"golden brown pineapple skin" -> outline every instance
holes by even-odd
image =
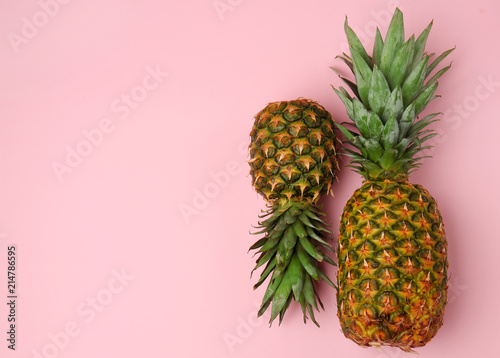
[[[269,202],[274,202],[278,199],[295,200],[308,200],[316,203],[320,196],[329,192],[338,166],[335,151],[336,138],[334,130],[334,122],[329,112],[316,102],[306,99],[297,99],[290,101],[282,101],[269,103],[266,107],[255,116],[255,122],[251,132],[250,159],[252,182],[256,190],[260,194]]]
[[[338,314],[344,334],[361,346],[391,345],[409,351],[414,347],[423,346],[434,337],[442,323],[447,297],[447,243],[441,216],[435,200],[422,186],[402,181],[366,181],[348,201],[344,210],[339,231],[338,261]]]

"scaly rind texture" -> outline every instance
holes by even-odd
[[[390,345],[409,351],[414,347],[423,346],[434,337],[442,323],[447,294],[447,243],[441,217],[436,202],[423,187],[405,182],[386,181],[366,181],[352,196],[345,207],[339,232],[338,261],[338,314],[344,335],[362,346]]]
[[[354,31],[345,22],[345,30],[350,47],[351,56],[345,55],[339,56],[348,66],[354,74],[355,82],[342,77],[354,94],[352,97],[345,88],[334,89],[346,107],[348,115],[353,121],[356,129],[351,130],[346,126],[336,124],[352,147],[345,149],[347,155],[352,158],[351,167],[367,179],[393,179],[397,180],[407,177],[411,170],[419,166],[419,160],[423,158],[417,156],[421,151],[430,148],[422,144],[437,134],[434,130],[428,129],[437,114],[432,114],[420,119],[415,119],[436,96],[437,81],[451,66],[445,66],[429,78],[431,74],[441,62],[453,49],[446,51],[432,61],[432,54],[425,53],[425,46],[432,23],[416,39],[413,35],[405,42],[403,15],[400,10],[396,9],[384,40],[378,28],[373,51],[373,56],[369,56]]]
[[[329,192],[334,178],[337,165],[335,146],[336,139],[334,129],[334,123],[329,112],[317,103],[306,99],[298,99],[291,101],[274,102],[269,104],[255,116],[255,121],[251,132],[250,159],[252,182],[257,192],[261,194],[268,202],[274,202],[281,198],[317,201],[321,195]]]
[[[308,314],[314,323],[319,326],[314,315],[314,309],[318,310],[318,306],[323,307],[314,283],[321,278],[334,287],[334,285],[319,267],[319,263],[323,261],[334,265],[333,260],[327,255],[325,251],[333,251],[327,241],[327,236],[329,232],[320,216],[323,215],[315,205],[306,201],[280,201],[271,206],[267,212],[261,217],[266,219],[260,222],[260,231],[255,234],[265,233],[265,237],[257,241],[250,249],[256,250],[259,255],[254,270],[264,266],[259,281],[255,284],[254,289],[258,287],[270,277],[269,283],[258,314],[260,317],[271,305],[271,312],[270,325],[277,316],[281,325],[284,314],[293,299],[301,305],[305,322]]]

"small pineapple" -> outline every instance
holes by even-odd
[[[364,183],[348,201],[341,218],[338,248],[338,314],[344,335],[361,346],[394,346],[410,352],[413,347],[423,346],[433,338],[442,324],[447,297],[447,243],[442,219],[435,200],[422,186],[410,184],[407,179],[411,171],[419,166],[420,152],[430,147],[421,145],[437,134],[427,126],[435,121],[436,113],[419,119],[418,116],[435,97],[438,80],[451,66],[444,67],[427,79],[436,67],[452,50],[448,50],[431,61],[432,55],[426,53],[424,48],[432,23],[416,39],[413,35],[405,42],[402,12],[396,8],[384,41],[377,28],[372,57],[368,55],[354,31],[345,22],[345,30],[352,54],[339,57],[351,68],[355,78],[354,82],[343,78],[355,96],[350,95],[345,88],[334,89],[344,104],[354,125],[337,125],[351,146],[345,148],[346,155],[351,156],[351,167],[364,177]]]
[[[308,313],[314,323],[318,324],[314,317],[313,308],[318,309],[318,304],[323,307],[314,283],[321,278],[334,286],[317,264],[322,261],[335,264],[325,251],[333,251],[327,241],[325,223],[320,217],[322,213],[317,203],[320,196],[329,192],[334,179],[337,165],[336,157],[334,123],[329,113],[317,103],[306,99],[270,103],[256,115],[251,135],[250,154],[250,172],[254,188],[268,202],[268,211],[260,217],[265,219],[260,224],[261,231],[255,233],[265,235],[249,249],[258,249],[258,258],[254,270],[265,265],[260,277],[254,288],[259,287],[270,275],[270,282],[265,293],[258,315],[262,315],[272,303],[270,323],[278,316],[281,324],[285,312],[293,299],[301,305],[305,322]]]

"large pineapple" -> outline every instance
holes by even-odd
[[[345,30],[349,42],[351,55],[344,54],[341,58],[352,70],[355,80],[344,79],[354,95],[341,87],[336,92],[345,105],[348,115],[355,123],[338,126],[350,144],[345,150],[351,158],[351,166],[364,177],[364,183],[348,201],[341,218],[338,249],[338,314],[343,332],[349,338],[361,346],[390,345],[410,352],[412,347],[423,346],[434,337],[442,323],[447,297],[447,244],[442,219],[435,200],[422,186],[409,183],[408,178],[411,171],[419,166],[422,151],[428,148],[422,144],[437,133],[427,126],[435,121],[436,113],[421,118],[417,117],[435,97],[439,77],[450,68],[444,67],[429,78],[434,69],[452,50],[447,51],[433,60],[424,50],[432,22],[416,40],[413,35],[405,42],[402,12],[396,8],[384,41],[377,29],[372,57],[368,55],[360,41],[346,21]]]
[[[317,325],[312,308],[318,309],[318,303],[322,307],[314,282],[321,278],[334,286],[318,265],[319,262],[335,263],[325,253],[332,250],[325,235],[329,233],[319,215],[323,215],[317,203],[321,195],[330,191],[337,167],[335,143],[334,123],[329,113],[317,103],[306,99],[270,103],[255,116],[254,126],[251,132],[250,159],[252,182],[257,192],[262,195],[268,204],[268,211],[260,218],[265,218],[260,224],[261,230],[255,234],[265,234],[249,249],[258,249],[259,256],[254,270],[265,265],[260,277],[254,288],[258,288],[270,275],[270,281],[264,296],[258,315],[262,315],[272,303],[270,323],[278,316],[280,324],[284,314],[293,299],[301,305],[305,321],[308,313],[312,320]]]

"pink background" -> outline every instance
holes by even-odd
[[[448,235],[451,280],[445,322],[434,341],[418,351],[422,357],[498,357],[495,344],[500,332],[497,305],[499,294],[498,178],[500,77],[498,66],[499,4],[492,0],[461,1],[400,0],[362,1],[292,0],[284,1],[202,0],[194,1],[71,0],[4,1],[0,5],[0,116],[0,357],[219,357],[404,357],[398,349],[361,349],[340,333],[333,290],[322,283],[321,292],[326,311],[316,314],[322,328],[302,323],[301,312],[295,305],[287,312],[283,325],[268,327],[268,317],[254,318],[265,288],[253,292],[249,274],[254,262],[247,250],[257,237],[248,234],[265,202],[252,190],[245,153],[254,114],[270,101],[308,97],[321,102],[339,122],[347,119],[343,106],[329,85],[342,85],[329,66],[347,70],[335,56],[347,48],[342,25],[347,14],[353,28],[370,38],[376,24],[384,33],[396,4],[405,12],[407,34],[418,33],[434,18],[428,49],[439,53],[456,45],[452,69],[440,80],[439,98],[428,109],[445,113],[435,127],[443,135],[434,141],[433,156],[410,179],[425,186],[438,200]],[[7,246],[17,245],[17,352],[7,350]],[[333,188],[336,196],[324,199],[329,222],[336,231],[343,205],[362,180],[346,168]],[[327,268],[332,278],[336,270]]]

